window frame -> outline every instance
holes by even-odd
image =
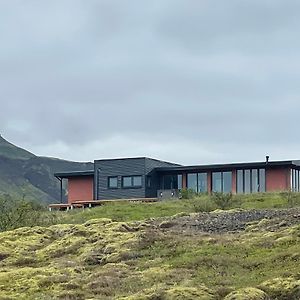
[[[211,176],[211,191],[214,193],[221,193],[228,194],[232,193],[232,189],[233,175],[233,171],[231,170],[224,170],[220,171],[212,171]],[[222,191],[215,191],[214,188],[214,174],[216,174],[218,173],[220,174],[221,190]],[[230,174],[231,188],[229,192],[224,192],[225,183],[224,178],[224,173],[226,173]]]
[[[107,185],[108,189],[118,189],[119,187],[119,185],[118,176],[108,176],[107,181]],[[112,186],[110,185],[110,181],[111,179],[115,179],[117,180],[117,184],[116,186]]]
[[[186,181],[187,179],[186,185],[187,189],[191,189],[195,190],[193,188],[189,187],[189,183],[190,179],[189,180],[189,175],[195,175],[196,183],[196,188],[195,192],[200,194],[204,194],[208,192],[208,172],[193,172],[191,173],[187,173],[186,176]],[[205,182],[206,186],[206,191],[199,191],[199,175],[204,175],[205,180],[200,180],[201,182]]]
[[[139,189],[143,187],[143,175],[125,175],[127,176],[122,176],[121,179],[121,185],[122,189]],[[131,185],[129,186],[124,186],[124,178],[130,178],[131,180]],[[134,185],[134,178],[136,177],[140,177],[141,179],[141,184],[139,185]]]
[[[236,193],[239,194],[246,194],[265,193],[266,191],[266,181],[265,168],[250,168],[248,169],[236,169]],[[238,173],[240,170],[242,177],[242,190],[238,192]],[[249,171],[249,189],[250,187],[249,193],[246,189],[246,171]],[[253,171],[257,172],[256,173],[256,177],[257,183],[256,181],[257,187],[255,191],[253,188]]]

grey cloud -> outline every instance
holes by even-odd
[[[267,152],[277,159],[297,157],[298,140],[297,121],[299,105],[299,41],[300,13],[298,1],[261,0],[249,1],[221,1],[171,0],[144,2],[139,1],[101,0],[11,1],[0,2],[0,17],[2,25],[0,29],[0,126],[4,136],[38,154],[81,160],[114,156],[147,155],[187,163],[198,163],[262,159]]]

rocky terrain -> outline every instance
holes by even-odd
[[[160,228],[166,228],[181,232],[194,231],[192,232],[220,233],[232,233],[242,231],[249,228],[249,224],[255,224],[259,221],[264,220],[268,225],[267,229],[271,231],[277,230],[279,228],[295,225],[300,223],[300,208],[292,208],[288,209],[280,209],[250,210],[230,210],[229,212],[223,211],[215,211],[212,213],[202,213],[192,214],[188,216],[177,217],[170,221],[163,222],[160,226]]]

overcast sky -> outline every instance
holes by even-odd
[[[6,139],[39,155],[83,161],[105,158],[139,156],[148,156],[186,164],[217,163],[263,160],[268,153],[272,159],[300,159],[299,119],[300,105],[300,0],[281,0],[204,0],[143,0],[46,0],[0,0],[0,132]]]

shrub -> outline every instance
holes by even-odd
[[[232,206],[233,202],[233,197],[232,193],[224,193],[214,192],[211,197],[211,198],[216,205],[220,208],[224,210],[229,208]]]
[[[180,192],[180,198],[185,199],[190,199],[194,198],[197,194],[193,189],[182,189]]]
[[[218,208],[215,202],[214,202],[209,198],[205,197],[200,197],[192,200],[192,204],[194,212],[210,212]]]
[[[290,191],[280,192],[281,197],[285,199],[286,200],[289,207],[293,207],[297,205],[298,203],[299,205],[299,193],[297,193]]]
[[[20,227],[31,226],[38,225],[42,223],[42,212],[44,209],[44,207],[34,202],[23,200],[19,200],[13,199],[10,195],[6,194],[0,197],[0,231],[11,230]]]

